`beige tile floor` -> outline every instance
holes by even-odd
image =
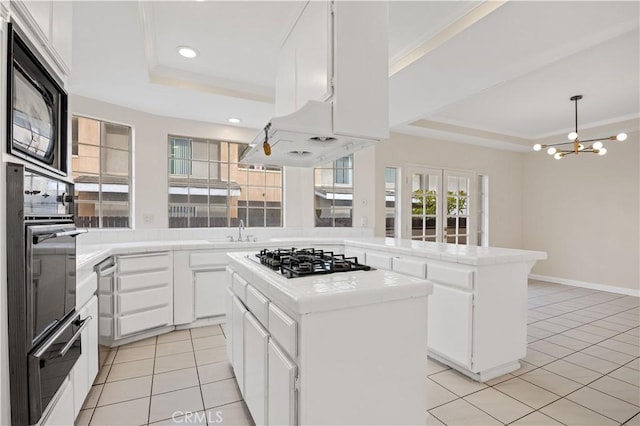
[[[481,384],[433,360],[427,359],[428,411],[427,425],[498,425],[503,424],[526,425],[640,425],[640,298],[529,280],[528,352],[520,370]],[[239,392],[226,355],[223,326],[212,326],[174,332],[126,345],[112,351],[108,365],[100,372],[75,425],[176,424],[224,424],[244,425],[253,423]],[[186,411],[204,413],[204,417],[179,417]]]
[[[216,325],[188,330],[181,330],[142,340],[112,349],[106,364],[100,371],[76,421],[76,425],[131,425],[164,424],[201,425],[211,424],[226,425],[254,425],[251,417],[241,396],[226,354],[224,328]]]

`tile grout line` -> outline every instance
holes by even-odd
[[[195,356],[195,347],[193,343],[193,335],[190,329],[189,333],[191,338],[190,341],[193,353],[195,365],[196,373],[198,380],[198,385],[200,393],[201,402],[202,402],[203,411],[205,414],[205,418],[206,416],[207,411],[206,405],[204,401],[204,397],[202,387],[202,382],[200,378],[200,372],[198,366],[197,360]]]
[[[560,376],[566,379],[582,385],[582,386],[564,396],[560,396],[560,398],[545,405],[536,410],[537,411],[562,399],[566,399],[571,402],[581,406],[594,412],[617,422],[617,420],[611,418],[603,413],[598,412],[587,407],[579,403],[567,398],[566,397],[579,391],[587,387],[592,390],[599,392],[601,392],[606,395],[628,404],[635,406],[635,404],[631,404],[615,396],[591,387],[589,385],[603,378],[604,377],[608,377],[611,372],[618,370],[638,358],[637,356],[632,360],[626,363],[621,365],[613,363],[619,365],[614,369],[609,372],[604,374],[586,367],[581,366],[573,363],[569,360],[564,361],[595,372],[602,375],[601,376],[585,384],[580,383],[573,380],[565,377],[561,375],[545,369],[543,367],[556,361],[567,357],[580,352],[584,351],[584,350],[597,345],[603,341],[611,339],[616,336],[626,333],[630,330],[638,327],[635,326],[625,331],[620,331],[612,336],[605,338],[601,341],[596,343],[586,342],[584,343],[590,343],[590,345],[580,350],[576,351],[572,348],[569,348],[560,344],[556,344],[563,347],[575,351],[563,357],[558,358],[554,361],[538,366],[534,369],[522,374],[525,375],[532,371],[534,371],[538,369],[542,369],[551,373],[555,375]],[[638,307],[633,307],[624,310],[620,312],[608,315],[599,319],[594,319],[594,320],[576,327],[569,328],[568,330],[545,337],[546,338],[535,340],[537,341],[544,340],[550,337],[564,333],[566,331],[580,327],[591,323],[597,321],[629,311],[637,308]],[[525,377],[515,376],[529,383],[553,394],[559,396],[558,394],[549,390],[536,385],[535,383],[529,382]],[[574,311],[566,312],[569,313],[573,313],[579,310],[587,309],[590,307],[599,305],[603,303],[607,303],[611,300],[616,300],[620,298],[615,298],[605,302],[600,303],[586,307]],[[561,316],[566,314],[557,315],[547,318],[543,320],[536,321],[532,323],[533,325],[537,322],[548,320],[549,318],[553,318]],[[603,348],[626,355],[628,354],[604,347]],[[586,354],[602,360],[608,361],[594,355]],[[640,412],[640,407],[638,407],[639,412],[632,416],[628,421]],[[553,356],[552,355],[544,353],[549,356]],[[556,303],[552,303],[548,305],[552,305]],[[528,405],[524,402],[520,401],[526,405]],[[615,376],[610,378],[615,379]],[[585,332],[585,333],[592,334],[592,333]],[[570,337],[569,335],[564,337]],[[597,337],[603,337],[602,335]],[[563,303],[561,302],[555,302],[558,303]],[[617,330],[611,330],[614,331],[619,331]],[[564,301],[571,300],[568,299]],[[527,346],[530,344],[528,342]],[[527,324],[528,327],[530,324]],[[578,340],[583,340],[579,339],[575,339]],[[538,352],[545,353],[540,351]],[[495,389],[499,391],[499,389]],[[542,413],[546,415],[548,414]],[[552,416],[548,416],[552,418]]]
[[[152,371],[151,380],[151,386],[149,392],[149,405],[147,419],[147,424],[151,423],[150,422],[150,416],[152,407],[153,385],[154,380],[155,372],[156,357],[158,340],[156,335],[155,339],[154,352]]]
[[[113,361],[115,361],[115,359],[120,348],[116,347],[116,352],[114,355],[112,362],[109,366],[109,373],[107,373],[107,378],[106,376],[105,381],[102,385],[102,388],[96,400],[96,404],[93,408],[93,409],[90,420],[89,421],[89,425],[90,425],[93,418],[98,407],[98,404],[105,387],[107,383],[108,376],[110,373],[113,366]]]
[[[548,404],[536,409],[512,396],[505,393],[496,388],[495,390],[516,401],[521,403],[530,408],[534,410],[533,411],[520,418],[525,417],[529,415],[533,412],[540,412],[541,414],[548,415],[539,411],[541,409],[558,401],[563,399],[567,396],[572,394],[586,387],[590,384],[606,376],[612,372],[628,364],[618,365],[618,367],[610,372],[605,374],[603,374],[595,370],[587,369],[595,372],[602,375],[588,383],[583,385],[582,383],[576,382],[568,378],[564,378],[581,385],[582,386],[575,390],[564,396],[561,396],[553,392],[539,386],[534,383],[528,381],[524,378],[520,377],[521,376],[541,368],[543,369],[544,366],[556,361],[559,359],[563,359],[569,356],[582,351],[590,347],[595,346],[603,341],[607,340],[619,335],[627,332],[632,329],[637,327],[633,327],[625,331],[621,331],[611,337],[605,338],[599,342],[595,343],[588,342],[584,342],[590,344],[586,347],[577,351],[572,348],[566,348],[572,351],[572,352],[560,358],[550,355],[540,351],[542,353],[546,355],[551,356],[556,359],[552,361],[541,366],[534,366],[535,368],[531,370],[526,372],[519,376],[514,376],[514,378],[520,378],[528,383],[552,394],[553,394],[559,397]],[[462,399],[466,402],[488,415],[493,418],[496,418],[464,398],[475,393],[480,392],[488,388],[494,388],[496,385],[512,379],[508,379],[504,381],[497,383],[493,385],[488,385],[488,387],[472,392],[462,397],[458,397],[458,398],[448,402],[432,408],[431,410],[450,403],[455,401],[458,399]],[[621,313],[629,311],[638,308],[636,307],[631,307],[620,312],[614,313],[606,316],[599,319],[594,319],[590,322],[581,324],[577,326],[568,328],[562,332],[553,334],[542,339],[541,338],[534,341],[543,340],[553,336],[561,334],[569,330],[583,326],[602,319],[617,315]],[[536,321],[534,322],[544,321],[550,318],[554,318],[568,313],[572,313],[581,310],[587,309],[590,307],[610,302],[612,300],[616,300],[620,298],[610,299],[610,300],[598,303],[572,311],[567,312],[558,315],[552,316],[543,320]],[[455,395],[458,396],[457,394],[434,380],[433,381]],[[626,403],[628,403],[612,395],[604,393],[609,396],[617,399]],[[610,418],[610,417],[598,412],[591,410],[597,414],[601,415],[605,417]],[[563,377],[562,375],[555,373],[550,371],[552,374]],[[448,370],[445,370],[431,374],[434,375]],[[582,406],[582,405],[568,399],[567,400],[576,404]],[[548,305],[551,305],[563,302],[555,302]],[[618,352],[618,351],[604,347],[603,348]],[[558,346],[566,347],[562,345],[558,344]],[[532,342],[527,343],[527,347],[530,343],[534,343]],[[528,309],[528,311],[534,309],[534,308]],[[579,297],[584,297],[589,295],[581,296]],[[589,409],[587,406],[583,408]],[[555,417],[554,420],[559,421]],[[427,378],[431,377],[428,374]],[[553,418],[552,415],[548,417]],[[570,300],[569,298],[564,301]],[[427,411],[431,414],[430,410]],[[517,419],[512,422],[518,421]],[[589,294],[595,294],[595,292]],[[528,327],[531,324],[527,324]],[[617,331],[616,329],[611,331]],[[569,335],[564,337],[570,337]],[[597,337],[603,337],[602,335]],[[547,343],[553,343],[552,341]],[[593,334],[592,332],[588,334]],[[575,340],[580,340],[579,338]],[[588,353],[584,355],[589,355]],[[564,361],[568,362],[572,363],[569,361]],[[549,371],[548,369],[544,371]],[[631,417],[632,419],[635,415]],[[625,354],[620,352],[618,353]],[[613,419],[611,420],[618,421]],[[602,358],[596,357],[600,359]],[[632,362],[632,360],[628,362]],[[593,389],[597,391],[597,389]]]

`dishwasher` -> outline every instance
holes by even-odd
[[[115,257],[111,256],[95,266],[95,270],[97,274],[98,284],[98,305],[99,319],[98,323],[99,345],[99,368],[102,369],[106,362],[111,349],[110,347],[104,344],[104,336],[111,336],[113,324],[113,315],[114,309],[112,296],[115,283],[115,272],[116,268]]]

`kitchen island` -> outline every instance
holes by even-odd
[[[432,285],[425,280],[382,270],[360,271],[308,276],[289,279],[256,261],[255,253],[229,253],[228,334],[227,346],[239,387],[256,424],[424,424],[426,420],[427,297]]]
[[[259,242],[230,242],[222,237],[228,230],[181,230],[93,232],[79,236],[76,262],[77,300],[88,300],[98,290],[100,297],[100,336],[93,336],[104,345],[118,346],[178,329],[227,323],[227,333],[232,329],[233,319],[225,314],[234,298],[228,296],[227,287],[239,289],[236,306],[243,308],[250,299],[252,307],[266,306],[260,315],[269,324],[250,322],[267,330],[266,336],[278,336],[272,345],[267,344],[269,367],[280,368],[292,382],[278,388],[276,380],[268,381],[268,394],[285,396],[279,401],[302,401],[295,394],[305,379],[302,372],[296,385],[295,373],[301,366],[298,362],[302,341],[298,340],[299,318],[305,315],[319,317],[332,311],[313,311],[331,303],[342,303],[341,311],[346,311],[352,302],[345,286],[342,296],[335,294],[331,297],[298,297],[299,305],[312,311],[296,312],[295,291],[287,287],[296,282],[294,278],[277,293],[268,293],[274,277],[260,288],[261,280],[254,280],[252,291],[247,291],[248,283],[239,273],[228,274],[226,270],[231,261],[226,253],[249,252],[253,254],[264,248],[314,247],[358,257],[359,262],[372,266],[379,271],[354,274],[414,277],[431,282],[433,290],[423,307],[413,309],[414,317],[401,310],[385,309],[366,321],[372,332],[361,336],[348,327],[363,326],[357,322],[334,325],[338,330],[345,329],[344,341],[322,341],[319,346],[337,356],[325,370],[326,385],[334,389],[340,376],[341,356],[348,352],[360,356],[363,364],[371,361],[371,356],[394,347],[397,333],[412,333],[416,345],[428,345],[424,352],[477,380],[484,381],[518,368],[520,359],[526,356],[526,301],[527,275],[535,262],[546,257],[546,253],[491,247],[473,247],[351,235],[327,237],[306,237],[287,235],[280,238],[269,238],[255,229]],[[149,260],[163,258],[161,270],[173,269],[173,274],[164,271],[163,298],[134,297],[159,288],[142,273],[135,291],[123,291],[122,285],[131,284],[131,264],[155,274],[159,268],[147,268]],[[112,279],[97,278],[93,267],[110,258],[114,265]],[[72,423],[74,409],[62,405],[69,400],[56,395],[48,411],[72,413],[66,423]],[[88,390],[69,382],[76,397],[75,411],[79,410]],[[132,315],[169,311],[150,322],[131,321]],[[379,290],[372,288],[360,292],[357,300],[378,299]],[[374,347],[361,354],[358,343],[361,338],[372,339]],[[407,386],[398,388],[398,398],[410,395]],[[397,364],[405,362],[405,355],[394,352]],[[396,300],[372,305],[394,307]],[[382,415],[379,422],[398,423]],[[326,412],[325,422],[333,423],[331,413]],[[251,276],[256,264],[243,272]],[[313,290],[320,294],[324,286],[316,285]],[[126,329],[126,324],[137,324],[137,329]],[[271,397],[267,404],[277,403],[277,398]],[[112,301],[123,301],[131,302],[126,306]],[[234,345],[240,345],[244,339],[236,339]],[[280,418],[278,423],[287,424],[288,420]],[[367,310],[366,306],[353,306],[357,309]],[[381,398],[379,406],[388,407]],[[268,297],[274,297],[275,303],[269,303]],[[426,391],[422,388],[411,395]]]

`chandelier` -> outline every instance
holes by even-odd
[[[533,148],[535,152],[547,147],[547,153],[558,160],[569,154],[576,154],[588,152],[597,154],[602,156],[606,154],[607,150],[604,146],[603,141],[610,140],[623,141],[627,139],[627,134],[623,133],[613,136],[584,140],[579,140],[578,129],[578,109],[577,104],[578,100],[582,99],[582,95],[575,95],[569,99],[575,103],[575,131],[570,132],[568,135],[569,142],[564,142],[553,144],[535,144]],[[572,145],[569,147],[557,148],[565,145]]]

